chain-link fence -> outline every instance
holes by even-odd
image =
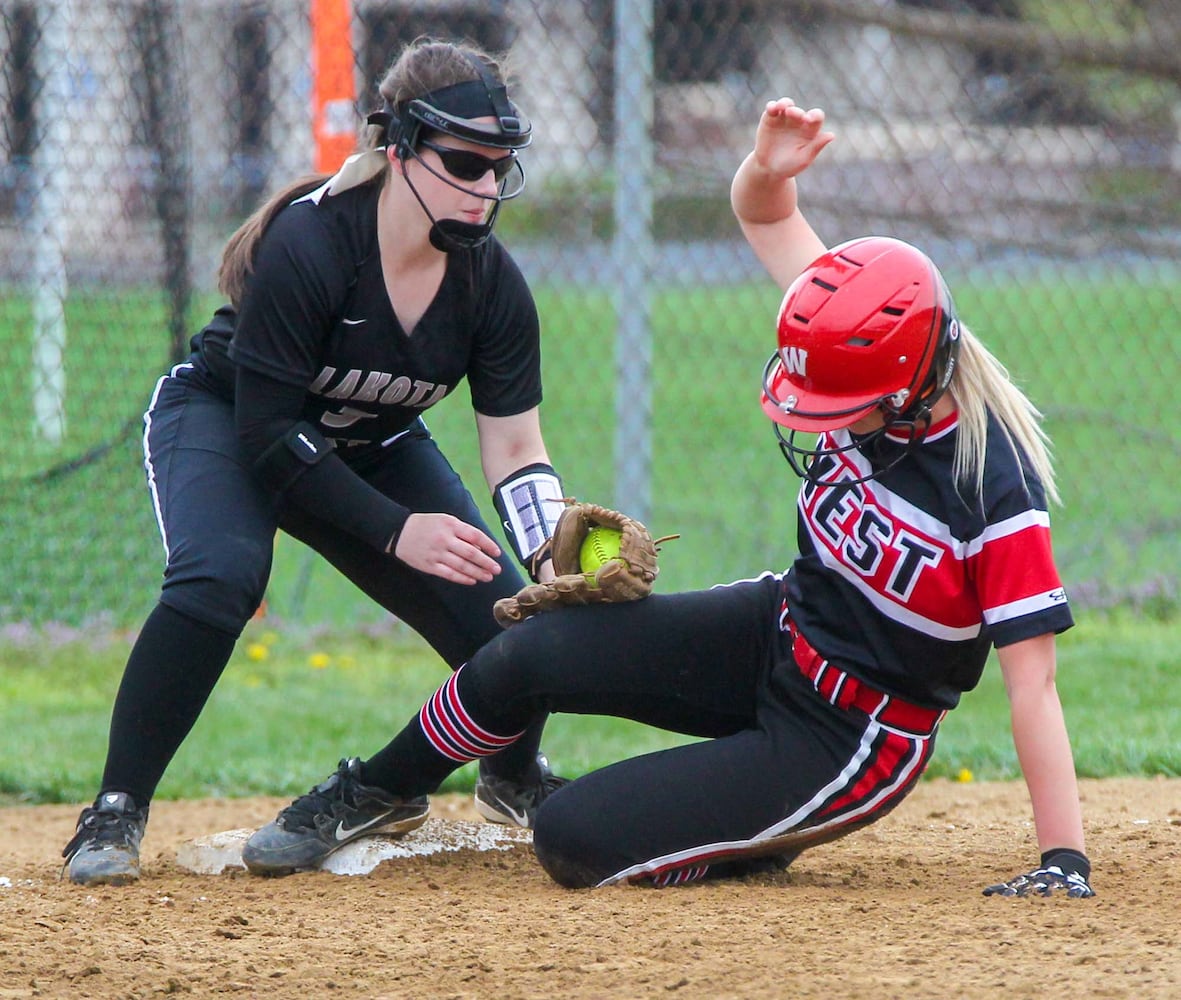
[[[794,549],[793,481],[757,404],[761,368],[774,345],[775,292],[742,242],[728,207],[728,180],[750,145],[761,104],[781,94],[824,109],[838,138],[800,185],[806,213],[826,243],[877,231],[915,241],[936,257],[953,285],[962,317],[1000,355],[1048,416],[1066,506],[1055,514],[1059,561],[1077,604],[1176,602],[1181,519],[1175,497],[1181,440],[1171,405],[1181,374],[1181,286],[1181,7],[1169,0],[357,0],[347,7],[355,86],[346,131],[376,105],[375,84],[399,45],[421,34],[465,38],[509,55],[515,97],[536,124],[526,194],[503,211],[496,228],[533,285],[542,315],[547,386],[543,417],[551,451],[570,491],[643,514],[658,533],[683,533],[665,552],[664,589],[697,586],[785,566]],[[0,346],[0,552],[0,623],[138,619],[151,603],[162,559],[140,465],[140,418],[155,379],[176,358],[216,304],[214,274],[223,241],[267,191],[313,168],[319,127],[313,116],[324,10],[346,0],[0,0]],[[452,398],[427,418],[474,488],[480,481],[467,398]],[[302,552],[278,601],[316,617]]]

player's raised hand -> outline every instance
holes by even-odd
[[[393,552],[396,557],[413,568],[452,582],[471,584],[490,581],[502,570],[496,560],[501,550],[492,539],[479,529],[451,515],[442,513],[414,513],[407,519]]]
[[[757,127],[754,156],[760,167],[774,174],[792,178],[805,170],[835,137],[833,133],[824,131],[825,114],[819,107],[808,110],[798,107],[791,98],[780,98],[767,103]]]

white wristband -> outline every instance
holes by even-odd
[[[564,494],[562,484],[552,467],[539,463],[517,471],[497,486],[493,496],[494,504],[518,559],[529,569],[534,553],[552,536],[557,521],[563,509]]]

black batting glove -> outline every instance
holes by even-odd
[[[987,896],[995,895],[1013,897],[1065,895],[1069,898],[1089,898],[1096,895],[1089,884],[1090,864],[1087,858],[1080,852],[1068,849],[1056,849],[1042,853],[1040,868],[1025,874],[1019,875],[1008,881],[988,886],[982,893]]]

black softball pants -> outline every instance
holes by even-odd
[[[482,730],[506,736],[525,728],[539,713],[560,712],[616,716],[707,739],[612,764],[562,787],[541,805],[534,824],[534,849],[543,866],[561,885],[582,887],[629,881],[669,884],[737,868],[743,861],[764,856],[793,857],[805,848],[844,835],[884,815],[914,786],[933,750],[933,732],[905,733],[884,727],[862,710],[839,708],[822,698],[796,665],[787,636],[780,630],[781,580],[771,576],[691,593],[653,596],[633,604],[574,607],[540,615],[514,627],[482,649],[454,678],[456,696]]]
[[[377,603],[417,631],[453,670],[501,630],[490,611],[496,599],[514,594],[524,582],[514,563],[502,553],[500,574],[490,582],[464,587],[415,570],[305,511],[280,508],[240,455],[232,404],[194,384],[185,365],[160,380],[145,417],[145,470],[167,558],[159,605],[149,618],[128,661],[113,712],[103,790],[126,790],[142,805],[150,799],[169,762],[191,729],[227,663],[236,639],[263,599],[271,568],[275,532],[280,528],[313,548]],[[488,532],[473,498],[421,423],[386,448],[362,474],[373,486],[414,511],[448,512]],[[518,780],[533,780],[543,719],[535,721],[528,737],[488,762],[488,771]]]
[[[507,554],[500,556],[501,573],[488,583],[465,586],[419,572],[304,510],[279,508],[240,456],[231,404],[192,385],[184,377],[165,377],[146,416],[145,463],[166,556],[161,603],[210,626],[238,636],[262,601],[270,572],[275,531],[279,528],[313,548],[372,599],[421,634],[453,669],[500,631],[490,611],[495,600],[516,593],[524,581]],[[450,513],[489,532],[472,497],[423,424],[419,424],[385,449],[361,474],[372,486],[412,510]]]

